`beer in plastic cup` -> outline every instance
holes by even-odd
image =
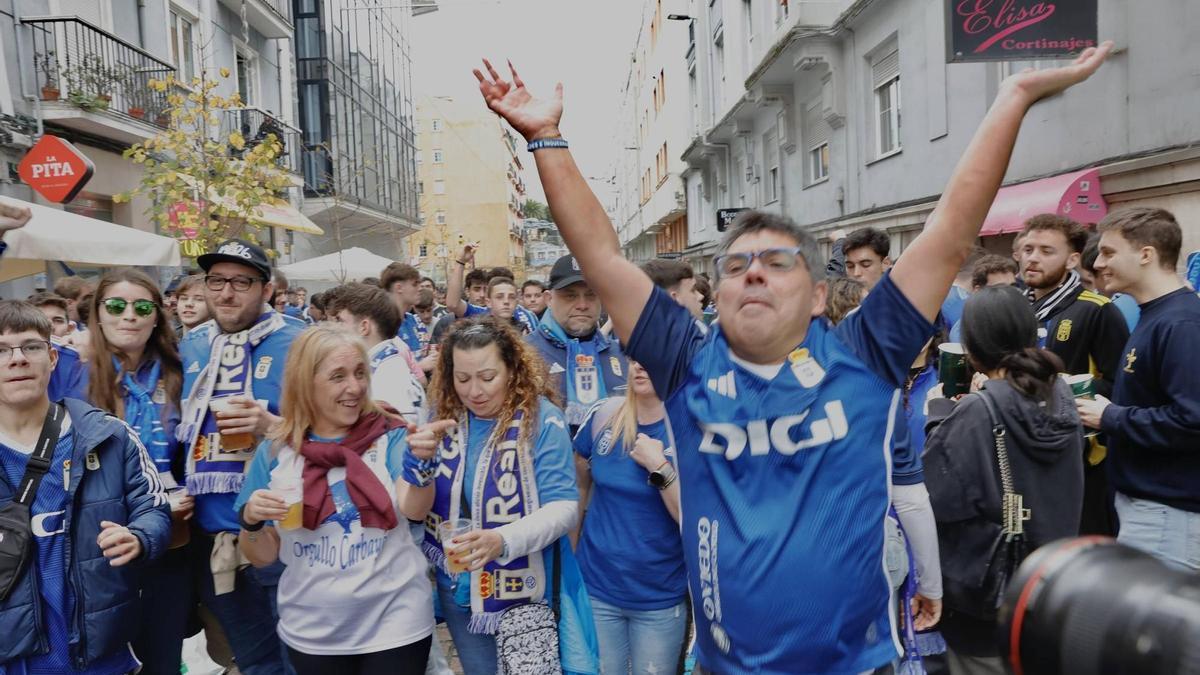
[[[302,481],[297,479],[282,479],[271,482],[270,490],[280,493],[287,506],[287,515],[277,523],[278,527],[289,530],[303,527],[303,488]]]
[[[455,549],[451,549],[451,540],[455,537],[470,532],[473,528],[472,522],[468,519],[445,520],[438,525],[438,535],[443,547],[446,557],[446,567],[451,574],[458,574],[468,571],[467,565],[455,561]]]
[[[1091,399],[1095,399],[1095,386],[1093,374],[1086,374],[1068,375],[1062,375],[1070,387],[1075,398]]]
[[[964,348],[960,343],[947,343],[939,344],[939,379],[942,384],[942,392],[944,397],[949,398],[968,393],[970,389],[970,371],[968,367]]]
[[[182,500],[188,496],[187,488],[179,486],[167,490],[167,496],[171,511],[171,534],[169,544],[170,549],[181,548],[190,542],[190,522],[183,519],[176,513]]]
[[[221,449],[225,451],[234,451],[250,449],[255,445],[255,436],[251,433],[227,433],[218,429],[221,441]],[[231,403],[232,396],[210,399],[209,406],[214,415],[231,412],[238,404]]]

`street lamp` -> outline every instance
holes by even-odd
[[[667,19],[674,21],[695,21],[696,19],[688,15],[680,14],[668,14]]]

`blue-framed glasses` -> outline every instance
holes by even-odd
[[[749,268],[756,257],[766,270],[772,272],[786,272],[795,268],[802,254],[800,247],[776,247],[753,252],[729,253],[714,257],[714,266],[720,277],[735,277],[745,273]]]

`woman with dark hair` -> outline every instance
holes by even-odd
[[[1005,673],[996,643],[995,613],[962,600],[982,585],[1000,527],[1004,525],[1000,457],[1002,448],[1011,469],[1012,491],[1023,499],[1025,553],[1056,539],[1078,534],[1083,490],[1082,429],[1070,388],[1059,375],[1063,362],[1050,352],[1036,347],[1038,323],[1027,299],[1014,287],[983,288],[966,301],[962,318],[963,342],[970,366],[988,378],[978,390],[955,403],[944,399],[931,399],[929,415],[932,428],[926,440],[925,477],[937,522],[946,605],[940,628],[949,647],[948,660],[952,673]],[[993,432],[1002,426],[1002,439]]]
[[[182,369],[174,332],[163,310],[163,298],[157,284],[145,274],[133,268],[118,268],[103,274],[87,305],[89,351],[87,395],[90,403],[127,422],[144,445],[171,499],[173,528],[172,550],[142,572],[142,624],[133,648],[148,672],[173,672],[179,668],[183,640],[192,607],[186,589],[190,588],[190,568],[185,550],[187,521],[191,517],[192,501],[180,487],[183,465],[174,431],[180,420]]]
[[[527,611],[545,626],[552,622],[548,608],[558,604],[559,650],[523,654],[527,662],[540,664],[522,672],[551,672],[561,657],[564,672],[599,672],[595,659],[595,634],[580,574],[566,535],[576,521],[578,500],[571,442],[562,411],[552,401],[555,394],[542,359],[506,321],[491,316],[460,321],[444,340],[429,389],[434,418],[458,420],[458,428],[442,440],[433,509],[427,523],[445,525],[441,538],[434,529],[427,529],[423,549],[438,568],[437,585],[441,607],[466,675],[491,675],[498,670],[498,645],[504,641],[508,619]],[[579,632],[564,629],[571,621]],[[549,648],[553,642],[537,640]]]

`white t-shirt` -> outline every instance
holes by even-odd
[[[391,341],[384,341],[369,349],[369,359],[372,364],[371,395],[373,399],[386,402],[392,406],[408,421],[415,424],[423,424],[428,421],[425,406],[425,392],[413,376],[404,354],[396,353],[381,357],[381,353],[389,349]],[[394,340],[406,349],[402,342]]]
[[[397,511],[398,526],[390,531],[363,527],[357,511],[344,488],[345,468],[331,468],[326,476],[340,508],[315,530],[275,528],[280,538],[279,559],[287,566],[278,583],[279,636],[287,645],[303,653],[317,655],[361,654],[387,650],[414,643],[432,634],[434,623],[431,585],[426,575],[427,561],[410,535],[408,523],[398,509],[395,481],[401,474],[405,430],[399,428],[381,437],[362,457],[387,490]],[[300,481],[304,459],[287,446],[271,461],[268,443],[262,444],[247,475],[242,495],[285,481]]]

